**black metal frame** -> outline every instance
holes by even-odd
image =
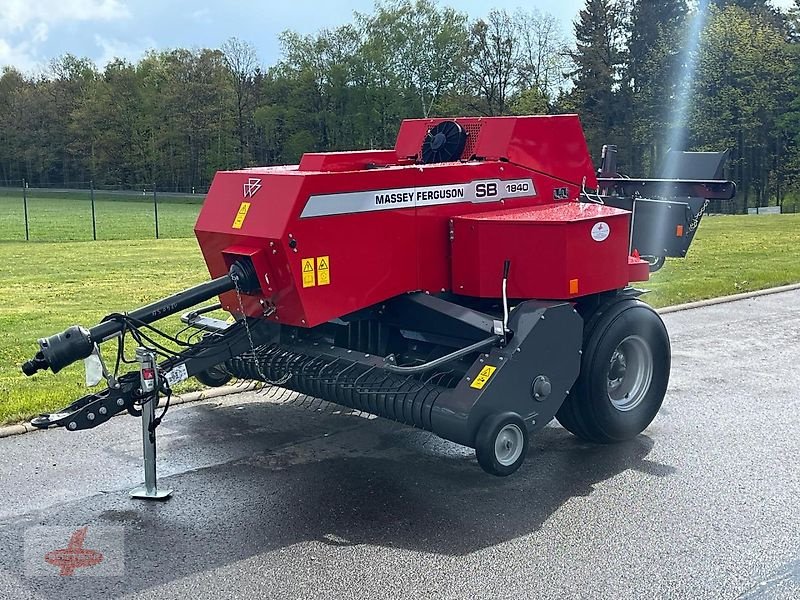
[[[609,145],[603,147],[598,180],[598,191],[596,197],[587,192],[583,200],[594,201],[631,211],[630,251],[638,251],[641,256],[651,261],[651,271],[658,270],[666,257],[684,257],[687,253],[709,200],[730,200],[736,195],[736,186],[734,182],[721,179],[728,152],[711,153],[707,152],[700,153],[669,151],[662,173],[667,176],[672,175],[677,177],[654,179],[636,179],[621,177],[617,174],[617,146]]]
[[[639,179],[612,177],[605,178],[600,177],[598,181],[601,196],[611,196],[655,198],[685,198],[696,197],[708,199],[730,200],[736,195],[736,184],[731,181],[707,180],[653,179]]]
[[[218,366],[237,378],[257,380],[429,430],[455,442],[472,446],[480,422],[490,414],[512,412],[520,415],[531,431],[546,424],[561,405],[579,370],[582,321],[570,303],[525,301],[513,308],[506,333],[498,316],[465,306],[465,299],[416,293],[398,297],[372,308],[308,330],[282,325],[262,319],[242,319],[220,330],[219,321],[203,316],[215,306],[185,314],[183,320],[205,326],[204,320],[214,321],[202,340],[158,365],[164,380],[176,369],[184,378]],[[38,427],[64,426],[73,431],[92,428],[125,410],[138,415],[137,408],[147,397],[140,387],[138,372],[124,374],[103,392],[86,395],[58,413],[38,417],[31,422]],[[227,290],[232,283],[222,278],[130,313],[154,320],[185,308],[188,302]],[[531,391],[531,381],[537,377],[551,383],[552,392],[541,398]],[[72,346],[67,343],[56,351],[62,368]],[[367,350],[380,345],[385,352],[376,354]],[[92,341],[98,328],[90,329],[87,337]],[[493,372],[480,374],[486,366],[493,366]],[[480,385],[473,385],[480,376],[486,381]],[[369,336],[350,335],[365,330]]]
[[[141,391],[138,371],[131,371],[117,378],[116,384],[100,392],[86,395],[62,409],[57,413],[40,415],[32,420],[32,425],[39,428],[63,426],[73,431],[93,428],[103,423],[113,416],[124,411],[134,414],[138,412],[137,404],[149,395]],[[278,326],[263,320],[251,319],[247,324],[251,333],[248,337],[243,320],[233,324],[225,331],[212,334],[216,339],[210,344],[206,338],[204,345],[197,344],[179,357],[171,358],[161,362],[158,369],[166,376],[175,368],[185,368],[187,377],[194,376],[229,359],[247,352],[251,347],[250,337],[258,345],[276,341],[278,334]]]

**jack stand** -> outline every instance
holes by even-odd
[[[152,425],[155,420],[155,413],[158,402],[159,389],[158,372],[155,353],[142,347],[136,349],[136,356],[140,366],[141,388],[144,393],[151,393],[150,398],[142,404],[142,424],[143,446],[144,472],[145,478],[143,486],[139,486],[130,491],[131,497],[139,499],[154,500],[167,500],[172,494],[172,489],[159,490],[157,485],[156,472],[156,433]]]

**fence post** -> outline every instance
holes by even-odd
[[[90,182],[90,194],[91,204],[92,218],[93,240],[96,241],[97,239],[96,224],[95,198],[95,193],[93,181],[92,179]]]
[[[25,232],[25,237],[26,241],[29,241],[29,220],[28,215],[27,192],[27,183],[24,177],[22,181],[23,193],[23,206],[24,210]]]
[[[154,182],[153,187],[153,196],[154,208],[155,230],[155,238],[159,240],[159,230],[158,213],[158,209],[157,192],[156,185]]]

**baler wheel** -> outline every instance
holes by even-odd
[[[525,459],[528,447],[528,430],[520,415],[510,412],[491,415],[485,418],[478,431],[475,441],[476,456],[479,464],[485,472],[497,476],[507,476],[513,473],[521,466]]]
[[[667,257],[661,256],[644,256],[643,258],[648,262],[649,272],[652,273],[659,271],[664,265]]]
[[[195,375],[196,379],[206,386],[213,387],[219,387],[228,383],[233,378],[230,374],[222,368],[218,366],[216,366],[200,372]]]
[[[578,437],[596,443],[613,443],[632,439],[645,430],[655,417],[661,407],[668,383],[670,366],[670,345],[665,326],[656,312],[648,305],[638,300],[626,299],[605,308],[590,320],[584,340],[582,365],[579,377],[556,416],[563,427]]]

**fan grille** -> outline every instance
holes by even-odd
[[[466,124],[460,123],[460,124],[467,134],[467,140],[465,148],[461,158],[467,159],[471,158],[474,154],[475,149],[477,145],[478,136],[482,127],[482,123],[470,123]]]

